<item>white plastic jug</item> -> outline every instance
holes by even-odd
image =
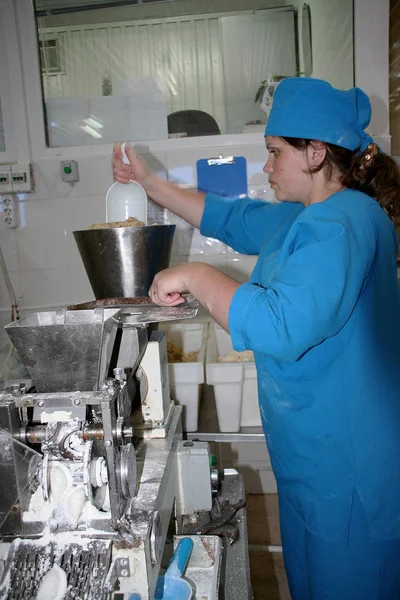
[[[137,181],[131,180],[128,184],[116,182],[109,188],[106,197],[106,222],[124,221],[132,216],[147,225],[147,195],[143,187]],[[125,151],[125,142],[121,147],[123,162],[128,165],[130,163]]]

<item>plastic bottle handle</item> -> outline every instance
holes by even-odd
[[[126,142],[123,142],[121,146],[122,157],[123,163],[129,165],[130,163],[129,159],[126,153],[125,146],[126,148]],[[134,179],[130,179],[131,182],[136,183]]]
[[[126,144],[126,142],[125,142],[121,144],[122,159],[124,164],[130,164],[130,162],[125,150]]]

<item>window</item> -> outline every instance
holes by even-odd
[[[329,1],[311,0],[308,4],[308,29],[311,36],[313,57],[304,57],[302,38],[303,1],[295,0],[293,5],[276,6],[276,0],[248,0],[245,4],[232,0],[176,0],[129,2],[94,0],[65,2],[57,0],[36,0],[36,14],[48,143],[50,147],[76,146],[111,142],[121,139],[144,141],[181,137],[263,131],[268,114],[268,93],[282,77],[304,74],[304,59],[313,68],[312,76],[327,79],[341,89],[354,85],[353,60],[353,23],[352,0]]]
[[[58,40],[55,38],[51,39],[47,39],[39,40],[40,61],[42,73],[44,75],[53,75],[58,74],[62,72],[60,64],[60,58],[58,44]]]

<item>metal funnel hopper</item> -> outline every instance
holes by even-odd
[[[151,284],[156,273],[168,267],[169,265],[175,225],[155,225],[153,226],[83,230],[73,232],[83,263],[96,299],[123,297],[137,298],[147,296]]]
[[[5,328],[12,342],[21,356],[27,370],[38,392],[87,391],[95,391],[101,389],[107,376],[119,321],[114,317],[119,313],[119,309],[111,308],[98,308],[93,310],[71,311],[63,310],[34,313],[8,325]]]

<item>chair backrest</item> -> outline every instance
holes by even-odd
[[[211,135],[216,135],[220,134],[220,130],[216,121],[213,117],[204,111],[196,110],[183,110],[172,113],[168,116],[168,133],[173,134],[186,133],[187,137],[193,137]]]

